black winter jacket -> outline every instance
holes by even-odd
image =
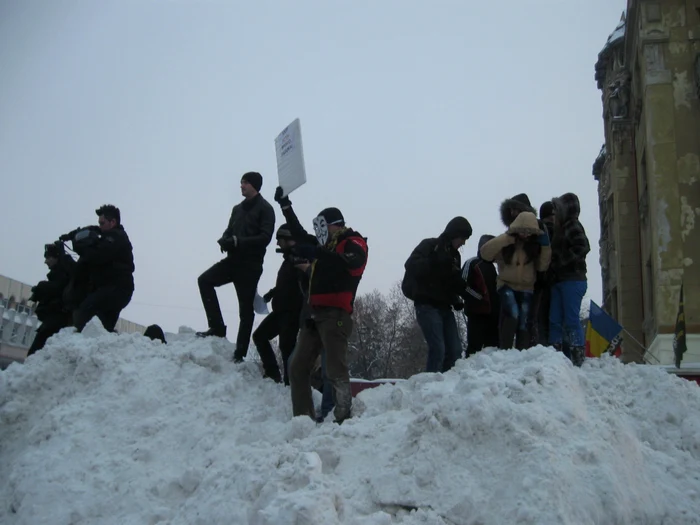
[[[133,292],[134,286],[133,273],[135,269],[133,254],[133,249],[128,236],[122,225],[118,225],[109,231],[101,232],[99,240],[94,244],[80,249],[78,253],[79,257],[76,272],[80,275],[86,275],[89,281],[89,288],[93,290],[108,286],[115,286],[121,289]]]
[[[402,285],[402,292],[417,304],[425,304],[442,309],[450,309],[453,305],[461,304],[460,297],[466,297],[466,282],[462,279],[461,270],[461,257],[459,251],[452,247],[452,239],[458,237],[468,238],[471,234],[471,226],[457,219],[453,219],[438,238],[423,239],[413,251],[404,265],[405,273]],[[466,232],[468,226],[468,235]]]
[[[221,237],[226,238],[237,237],[237,243],[235,247],[231,246],[227,251],[228,257],[237,262],[247,262],[262,265],[267,247],[270,243],[273,236],[275,224],[275,217],[274,208],[259,194],[253,198],[242,202],[233,207],[227,228]]]
[[[304,302],[304,293],[308,288],[308,277],[293,265],[290,255],[286,255],[278,271],[275,287],[268,292],[272,297],[271,305],[274,312],[287,312],[300,313]]]
[[[66,287],[74,274],[76,263],[71,256],[67,254],[63,254],[59,259],[57,264],[47,272],[47,280],[41,281],[33,288],[31,300],[38,302],[35,312],[38,318],[41,322],[45,322],[48,318],[54,315],[64,315],[68,310],[62,299],[63,293]]]

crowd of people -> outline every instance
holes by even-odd
[[[584,362],[584,335],[579,316],[582,301],[587,289],[586,256],[590,250],[588,238],[579,220],[580,206],[578,197],[571,192],[541,204],[538,218],[526,193],[502,201],[500,215],[506,231],[498,236],[482,235],[478,244],[478,255],[462,264],[459,249],[472,236],[472,228],[465,217],[453,218],[437,238],[423,239],[406,260],[402,292],[415,303],[416,317],[428,345],[427,372],[443,372],[450,369],[463,352],[454,312],[462,310],[467,319],[467,357],[485,347],[526,349],[536,344],[549,345],[562,352],[578,367]]]
[[[288,195],[278,186],[273,197],[286,221],[275,230],[275,208],[260,194],[264,177],[255,171],[243,174],[240,184],[243,200],[233,207],[226,229],[217,242],[224,257],[199,276],[198,285],[208,325],[197,337],[226,337],[227,331],[215,289],[232,282],[238,298],[239,320],[233,360],[238,363],[246,358],[251,336],[259,354],[264,376],[290,387],[293,415],[306,415],[320,422],[333,409],[335,422],[341,423],[352,415],[352,401],[348,362],[348,345],[353,329],[352,315],[356,294],[368,260],[367,239],[346,225],[344,215],[335,207],[324,208],[313,220],[313,233],[309,233],[299,221]],[[506,231],[499,235],[481,235],[477,255],[462,264],[459,250],[472,236],[472,227],[465,217],[454,217],[439,236],[422,240],[406,260],[402,291],[415,305],[416,318],[427,344],[426,372],[448,371],[462,355],[462,344],[454,314],[461,311],[467,318],[467,357],[485,347],[525,349],[535,344],[550,345],[566,354],[577,367],[583,362],[584,338],[578,315],[586,289],[586,254],[591,250],[584,229],[578,219],[580,208],[577,196],[570,192],[541,205],[538,217],[525,193],[503,201],[500,212]],[[64,327],[74,326],[79,332],[92,317],[98,317],[106,329],[113,332],[121,310],[128,305],[134,290],[132,247],[116,206],[106,205],[96,210],[99,225],[76,229],[45,248],[45,261],[50,270],[46,279],[33,288],[32,300],[39,302],[36,312],[41,323],[29,355],[42,348],[48,338]],[[274,234],[282,259],[274,287],[262,296],[272,309],[254,332],[254,303],[263,269],[264,257]],[[151,324],[144,335],[165,342],[163,330]],[[324,393],[320,410],[315,410],[312,393],[314,386]],[[270,341],[278,337],[282,363],[280,368]],[[65,252],[64,243],[71,240],[77,261]]]

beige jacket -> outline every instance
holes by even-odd
[[[484,244],[480,250],[480,254],[483,259],[496,262],[498,269],[498,289],[505,285],[516,291],[533,291],[538,272],[546,272],[551,260],[551,249],[549,245],[541,246],[539,255],[533,260],[527,262],[527,254],[525,250],[525,240],[519,238],[517,234],[524,234],[538,236],[543,234],[535,215],[529,212],[521,212],[512,223],[507,232]],[[504,249],[512,245],[516,246],[513,255],[508,264],[504,259],[503,254]]]

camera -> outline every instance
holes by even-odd
[[[294,255],[292,251],[288,250],[285,250],[278,248],[274,251],[283,255],[284,260],[294,265],[305,264],[309,262],[307,259]]]
[[[59,237],[59,241],[65,242],[66,241],[72,241],[72,247],[74,252],[80,254],[80,251],[88,247],[95,245],[100,238],[101,231],[99,226],[90,226],[86,227],[80,227],[68,233],[64,234]]]

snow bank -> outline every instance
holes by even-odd
[[[340,426],[328,422],[318,426],[308,418],[292,418],[288,389],[262,378],[257,363],[231,364],[232,345],[223,341],[199,340],[183,332],[166,346],[134,334],[114,335],[91,323],[82,336],[63,331],[23,365],[13,365],[0,374],[0,524],[146,524],[373,525],[606,524],[683,524],[700,522],[700,388],[649,366],[622,365],[614,359],[590,360],[580,370],[549,349],[539,347],[526,352],[486,351],[460,363],[448,374],[420,374],[407,381],[363,391],[355,401],[356,417]]]

